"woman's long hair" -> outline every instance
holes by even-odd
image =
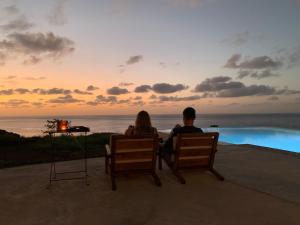
[[[152,126],[150,116],[148,113],[149,112],[144,111],[140,111],[137,116],[135,123],[135,130],[138,131],[148,131],[152,129]]]

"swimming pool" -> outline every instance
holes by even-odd
[[[278,149],[290,151],[295,152],[300,152],[300,131],[296,130],[276,128],[264,127],[245,127],[241,128],[204,128],[204,131],[209,132],[209,131],[214,132],[219,132],[220,134],[219,141],[224,142],[235,144],[250,144]]]
[[[273,148],[291,151],[294,152],[300,152],[300,131],[296,130],[285,129],[275,128],[253,127],[247,128],[206,128],[205,131],[218,131],[220,134],[220,141],[236,144],[251,144]]]

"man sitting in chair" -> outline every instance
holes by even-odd
[[[173,138],[177,136],[177,134],[182,133],[203,133],[202,129],[194,126],[194,121],[196,117],[196,113],[195,109],[191,107],[188,107],[184,109],[183,114],[183,120],[184,126],[182,126],[178,124],[173,128],[168,138],[162,145],[162,154],[166,159],[170,159],[173,149]]]

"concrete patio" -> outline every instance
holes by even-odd
[[[104,158],[89,159],[88,163],[89,177],[89,187],[82,180],[55,182],[50,189],[47,189],[49,172],[49,164],[34,165],[0,170],[0,224],[11,225],[52,225],[101,224],[122,225],[155,224],[164,225],[170,224],[186,225],[201,224],[228,225],[232,224],[247,225],[293,225],[300,224],[300,154],[284,153],[252,146],[221,145],[216,160],[216,168],[227,178],[223,183],[207,172],[195,171],[188,171],[183,173],[188,183],[184,185],[180,184],[166,166],[158,173],[163,184],[162,188],[155,186],[150,176],[140,176],[122,177],[117,179],[118,191],[111,191],[109,176],[104,174]],[[81,160],[58,163],[58,169],[72,169],[80,166]]]

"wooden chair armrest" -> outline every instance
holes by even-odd
[[[106,156],[110,157],[111,155],[111,150],[109,145],[107,144],[105,145],[106,151]]]

